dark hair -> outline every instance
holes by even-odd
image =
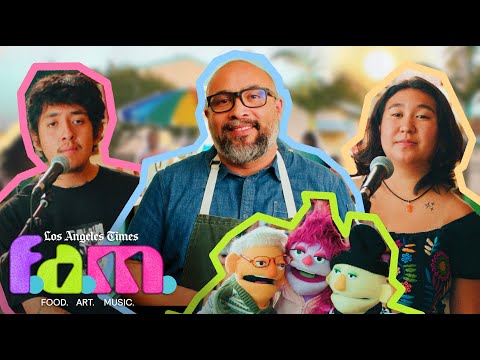
[[[96,82],[79,71],[64,71],[51,73],[43,72],[37,72],[36,78],[43,75],[40,73],[47,73],[31,86],[27,93],[26,103],[27,113],[27,121],[29,130],[38,134],[38,123],[45,106],[51,105],[70,104],[80,105],[85,109],[92,124],[94,138],[98,136],[98,132],[105,113],[105,105],[102,98],[102,94]]]
[[[366,175],[370,173],[369,165],[374,158],[378,156],[386,156],[381,144],[380,131],[380,127],[387,101],[395,94],[400,91],[406,89],[417,89],[431,96],[436,102],[438,137],[434,156],[431,163],[430,171],[422,178],[416,184],[414,191],[416,194],[421,189],[428,186],[445,186],[449,189],[455,187],[454,174],[454,170],[456,165],[461,159],[464,150],[463,137],[447,98],[435,85],[420,77],[413,77],[390,87],[386,91],[377,102],[368,121],[364,137],[357,145],[353,155],[357,170],[355,175]]]

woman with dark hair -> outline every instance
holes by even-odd
[[[405,286],[405,292],[398,303],[429,313],[443,313],[445,306],[444,300],[450,297],[450,313],[480,313],[480,266],[477,258],[480,253],[480,217],[456,193],[455,167],[463,155],[463,138],[448,99],[435,85],[420,77],[414,77],[389,87],[377,102],[368,120],[365,136],[356,146],[353,155],[357,169],[354,180],[359,188],[370,171],[369,165],[376,156],[387,156],[394,166],[393,175],[382,183],[370,200],[371,204],[370,212],[379,216],[399,248],[398,271],[397,279]]]

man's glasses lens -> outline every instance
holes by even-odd
[[[228,92],[221,93],[208,97],[209,105],[214,112],[225,112],[231,110],[234,106],[236,98],[239,97],[244,106],[251,108],[261,107],[265,105],[267,101],[268,89],[262,89],[247,89],[236,93]]]

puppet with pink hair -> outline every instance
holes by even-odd
[[[280,296],[274,306],[278,314],[327,314],[333,306],[330,298],[332,291],[325,279],[331,270],[330,261],[335,255],[349,248],[333,223],[329,207],[327,201],[314,201],[313,209],[305,218],[304,222],[289,235],[286,247],[287,254],[291,257],[292,261],[286,268],[287,284],[282,287]]]

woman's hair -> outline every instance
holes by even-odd
[[[447,98],[435,85],[420,77],[412,77],[388,88],[376,104],[368,121],[364,137],[357,145],[353,155],[357,170],[355,175],[366,175],[370,173],[369,165],[376,156],[385,156],[381,143],[380,127],[387,102],[394,95],[401,90],[410,89],[417,89],[431,96],[436,102],[437,125],[438,129],[437,142],[430,170],[425,176],[418,181],[414,189],[415,193],[427,186],[444,186],[449,189],[455,187],[454,172],[455,167],[463,155],[464,143],[463,137]]]

